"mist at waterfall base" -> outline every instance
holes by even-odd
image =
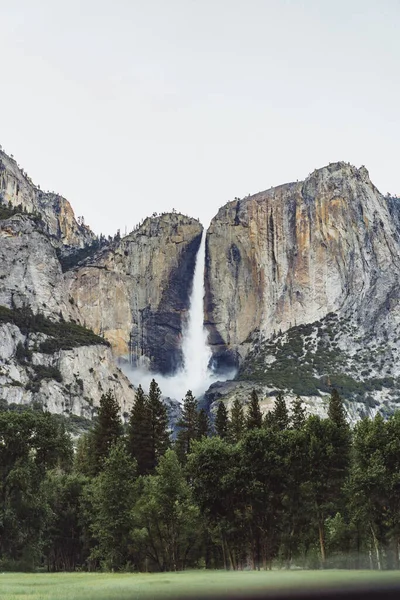
[[[157,381],[163,396],[182,401],[187,391],[191,390],[197,398],[202,396],[213,382],[230,380],[237,374],[235,370],[216,372],[211,365],[212,354],[207,341],[207,332],[203,325],[204,281],[205,257],[205,245],[206,237],[203,233],[196,259],[188,317],[188,321],[184,330],[182,343],[183,361],[183,366],[175,375],[167,376],[151,372],[144,368],[125,365],[121,367],[135,387],[140,384],[146,392],[149,387],[150,383],[153,378]]]

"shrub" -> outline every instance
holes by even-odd
[[[0,306],[0,323],[12,323],[18,326],[22,333],[26,335],[33,333],[43,333],[50,337],[39,345],[39,351],[45,353],[51,354],[59,350],[65,350],[72,349],[79,346],[100,344],[109,346],[109,343],[103,338],[97,335],[91,330],[76,323],[61,321],[54,321],[40,313],[34,314],[30,308],[25,306],[19,309],[16,308],[10,309],[4,306]]]

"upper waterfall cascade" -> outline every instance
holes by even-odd
[[[173,375],[169,376],[153,373],[142,368],[128,369],[123,369],[134,385],[141,384],[144,389],[148,389],[151,379],[155,378],[161,388],[163,395],[177,400],[182,401],[187,391],[191,390],[196,397],[203,395],[213,382],[230,379],[235,375],[234,371],[223,374],[214,372],[209,366],[212,357],[212,353],[207,341],[208,334],[204,326],[204,301],[205,289],[204,285],[205,273],[206,241],[206,233],[204,229],[196,258],[190,298],[187,323],[183,330],[182,343],[183,364],[179,371]]]
[[[203,232],[199,249],[197,254],[194,273],[187,326],[184,333],[182,348],[183,354],[183,372],[187,382],[194,394],[202,393],[204,390],[204,383],[207,381],[211,374],[208,367],[212,354],[207,342],[208,335],[204,325],[204,299],[205,291],[204,286],[206,239],[205,231]]]

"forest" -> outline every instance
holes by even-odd
[[[206,411],[198,409],[197,399],[188,391],[184,400],[181,418],[172,436],[158,384],[153,380],[147,393],[139,386],[128,421],[122,423],[118,402],[111,392],[104,394],[92,429],[73,440],[61,419],[37,409],[9,410],[3,406],[0,413],[0,569],[16,571],[127,571],[154,572],[193,569],[242,569],[301,568],[398,569],[400,532],[400,412],[385,420],[379,415],[361,420],[352,429],[346,421],[344,405],[336,389],[330,394],[327,418],[307,414],[299,397],[288,406],[282,394],[277,394],[274,409],[263,417],[255,389],[245,405],[235,400],[229,412],[221,401],[211,423]]]

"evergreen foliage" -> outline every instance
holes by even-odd
[[[234,443],[238,443],[242,438],[244,434],[245,430],[245,418],[243,406],[239,399],[235,398],[232,405],[230,420],[228,424],[228,432],[230,441]]]
[[[203,407],[198,413],[197,422],[197,439],[201,440],[203,438],[208,436],[210,432],[210,420],[207,413]]]
[[[251,393],[250,401],[246,415],[246,429],[249,431],[257,428],[261,428],[262,424],[262,414],[260,408],[259,400],[258,395],[254,388]]]
[[[178,457],[181,462],[185,462],[186,457],[189,453],[194,440],[198,439],[198,404],[190,389],[185,395],[181,417],[177,424],[178,430],[176,442],[176,449]]]
[[[151,437],[152,433],[151,428],[151,418],[148,404],[148,400],[140,384],[135,395],[135,402],[131,410],[128,426],[128,433],[127,440],[128,450],[132,458],[136,459],[138,475],[144,475],[152,471],[153,465],[152,446]]]
[[[131,558],[130,541],[130,536],[133,523],[132,507],[135,502],[136,487],[135,483],[136,471],[136,463],[129,455],[123,440],[117,440],[111,448],[109,454],[105,457],[102,472],[95,478],[88,491],[90,503],[92,507],[91,514],[92,521],[90,527],[95,542],[90,555],[91,560],[98,561],[102,567],[111,570],[117,569],[128,563]]]
[[[226,439],[228,436],[229,422],[228,417],[228,413],[224,402],[220,401],[217,409],[215,421],[215,430],[217,435],[222,439]]]
[[[291,427],[256,427],[244,432],[244,416],[240,401],[235,404],[236,416],[231,418],[228,438],[200,436],[199,415],[196,399],[188,392],[183,413],[180,440],[183,459],[163,445],[154,470],[139,476],[134,456],[136,440],[130,427],[137,427],[135,406],[140,417],[149,398],[139,388],[126,433],[122,432],[117,403],[111,393],[103,396],[98,420],[91,431],[80,438],[73,461],[71,440],[58,416],[36,410],[0,411],[0,565],[3,570],[117,570],[162,571],[201,567],[234,569],[302,566],[306,567],[399,569],[400,491],[400,412],[385,421],[379,416],[361,421],[352,431],[341,417],[340,399],[334,394],[329,418],[305,417],[299,400],[292,411]],[[160,398],[158,386],[152,385],[154,406]],[[149,449],[155,447],[150,435]]]
[[[291,426],[293,429],[300,430],[304,426],[306,418],[306,411],[301,399],[298,395],[292,402],[292,414],[290,420]]]
[[[197,541],[197,532],[200,526],[199,517],[199,511],[193,499],[191,490],[186,480],[184,472],[174,451],[169,449],[160,460],[154,476],[146,478],[141,496],[135,507],[136,527],[133,531],[133,539],[146,557],[160,571],[183,570],[189,561],[190,554],[196,551]]]
[[[102,395],[100,401],[100,405],[97,420],[93,432],[93,461],[92,470],[96,475],[102,468],[103,462],[108,455],[113,444],[115,444],[122,434],[122,423],[120,418],[119,405],[113,393],[110,391]]]
[[[280,430],[283,430],[287,428],[289,424],[289,415],[285,400],[283,395],[280,391],[276,398],[274,407],[272,413],[272,422],[275,427]]]
[[[92,331],[78,324],[61,320],[57,322],[52,320],[40,313],[34,314],[29,306],[25,306],[11,309],[4,306],[0,306],[0,323],[12,323],[19,327],[24,336],[33,333],[42,333],[50,336],[40,344],[39,351],[45,353],[53,353],[60,350],[66,350],[85,345],[95,345],[100,344],[109,346],[109,343],[105,339],[97,335]],[[29,358],[25,352],[22,357],[23,351],[19,348],[18,353],[18,359],[25,359]]]
[[[329,401],[328,414],[328,418],[339,427],[347,427],[346,415],[342,400],[337,390],[333,389],[331,393]]]
[[[150,384],[147,403],[150,422],[150,440],[151,470],[153,471],[159,462],[160,458],[164,455],[170,444],[170,439],[168,427],[168,420],[167,411],[165,406],[161,399],[161,391],[155,380],[153,379]]]

